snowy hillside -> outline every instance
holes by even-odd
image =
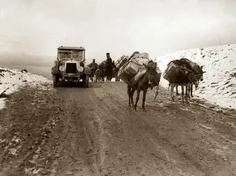
[[[36,75],[29,73],[23,73],[18,70],[14,69],[10,69],[2,68],[0,66],[0,96],[6,89],[5,94],[8,95],[16,91],[21,87],[27,85],[35,87],[45,88],[44,84],[51,84],[51,81],[50,81],[44,77],[37,75]],[[4,98],[0,98],[0,109],[4,108],[5,105]]]
[[[226,45],[212,47],[202,48],[187,50],[180,51],[162,56],[156,58],[158,65],[163,73],[167,66],[170,61],[175,59],[179,59],[183,57],[187,58],[201,65],[204,65],[204,71],[207,71],[204,74],[204,80],[200,84],[198,89],[193,93],[196,95],[209,101],[210,102],[223,107],[236,109],[236,44]],[[162,78],[161,82],[161,86],[168,87],[168,82]]]

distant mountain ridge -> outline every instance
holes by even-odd
[[[33,55],[21,54],[4,53],[0,53],[0,65],[7,65],[11,64],[16,65],[24,65],[41,66],[52,66],[53,62],[54,61],[56,57],[48,56]]]

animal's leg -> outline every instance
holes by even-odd
[[[95,82],[98,82],[99,78],[99,76],[97,75],[95,75]]]
[[[94,82],[95,80],[95,73],[93,71],[92,76],[91,80],[92,79],[91,81]]]
[[[127,92],[129,99],[129,106],[131,106],[131,87],[129,86],[127,86]]]
[[[154,100],[154,102],[156,98],[159,93],[159,86],[158,84],[155,91],[155,95]]]
[[[173,94],[174,86],[176,85],[172,84],[171,85],[171,97],[172,101],[174,101],[174,97]]]
[[[145,112],[146,111],[145,107],[145,103],[146,97],[147,89],[143,91],[143,97],[142,108]]]
[[[193,84],[191,83],[190,83],[186,85],[186,101],[187,103],[189,99],[190,100],[191,89]]]
[[[188,84],[185,85],[186,89],[185,96],[185,100],[187,103],[188,99]]]
[[[130,105],[130,89],[128,85],[127,88],[127,92],[129,99],[129,107]]]
[[[191,97],[193,97],[193,84],[191,82],[190,87]]]
[[[184,100],[184,85],[181,85],[181,89],[182,89],[181,95],[182,97],[181,96],[183,102]]]
[[[134,108],[136,111],[138,100],[139,102],[140,91],[138,88],[137,93],[136,102],[135,103]]]
[[[131,91],[131,103],[132,107],[134,107],[133,96],[135,91],[134,87]]]
[[[178,96],[179,95],[178,90],[178,85],[176,85],[176,95]]]

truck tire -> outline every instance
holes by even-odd
[[[52,78],[53,76],[53,87],[58,87],[58,85],[59,79],[57,75],[53,75]]]
[[[86,75],[83,81],[84,83],[84,87],[88,88],[89,86],[89,77],[90,76]]]
[[[120,78],[116,77],[115,80],[116,82],[120,82]]]

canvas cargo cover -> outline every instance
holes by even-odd
[[[137,71],[138,72],[141,65],[136,62],[135,63],[132,59],[126,67],[125,67],[124,71],[130,73],[134,76],[136,73],[137,75]]]
[[[136,58],[145,59],[149,59],[149,54],[147,53],[138,53],[134,55],[130,58],[133,59],[138,59]]]
[[[168,66],[163,75],[163,78],[169,81],[170,81],[172,76],[173,76],[175,69],[176,68],[179,66],[175,64],[176,63],[170,62]]]
[[[129,85],[131,85],[130,81],[132,78],[132,76],[123,71],[122,71],[119,76],[120,79]]]
[[[191,70],[197,72],[198,72],[198,67],[199,67],[197,63],[195,62],[190,61],[189,59],[183,58],[182,59],[176,60],[171,61],[168,65],[171,63],[173,63],[187,70]]]
[[[147,58],[135,58],[134,61],[135,62],[142,66],[143,66],[143,64],[147,65],[150,60]]]
[[[136,84],[141,77],[146,73],[146,70],[143,64],[145,64],[147,65],[149,61],[150,61],[148,57],[149,57],[148,53],[137,53],[133,54],[129,61],[124,63],[124,64],[120,69],[118,73],[118,78],[119,76],[121,80],[132,86],[132,85]]]
[[[128,59],[128,61],[129,61],[134,58],[135,58],[139,55],[141,54],[137,51],[133,53]]]
[[[148,57],[148,54],[146,53],[140,53],[138,56],[138,54],[133,57],[130,61],[131,63],[131,61],[137,64],[138,67],[140,68],[144,67],[143,64],[147,65],[150,60]]]
[[[123,72],[124,72],[125,67],[130,63],[126,62],[119,70],[117,75],[119,78],[122,73]]]
[[[118,77],[123,81],[129,85],[131,85],[132,87],[133,83],[132,85],[131,81],[138,72],[140,67],[140,65],[135,62],[131,61],[132,62],[127,63],[120,69],[118,73]]]
[[[147,53],[140,53],[138,56],[138,58],[145,58],[149,59],[149,54]]]
[[[194,72],[198,73],[199,67],[199,65],[195,62],[190,61],[190,63],[189,63],[193,71],[196,71]]]
[[[146,72],[146,69],[144,68],[142,69],[140,69],[136,75],[131,79],[130,83],[133,85],[135,85],[139,80]]]

